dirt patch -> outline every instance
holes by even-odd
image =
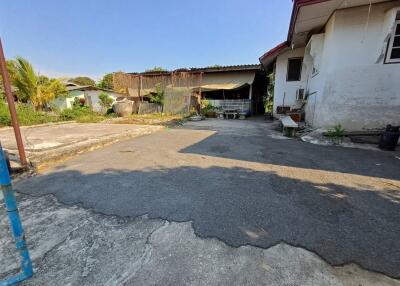
[[[182,125],[185,121],[185,117],[181,115],[174,115],[156,114],[152,114],[138,115],[134,114],[129,117],[118,118],[107,120],[104,122],[115,124],[128,124],[151,125],[160,125],[169,127],[178,126]]]

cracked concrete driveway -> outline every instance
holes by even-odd
[[[122,218],[97,213],[77,207],[70,207],[57,203],[53,196],[30,197],[31,196],[18,196],[22,216],[28,236],[28,241],[35,272],[34,277],[21,284],[26,285],[61,285],[188,285],[347,285],[362,286],[371,285],[399,285],[399,282],[380,274],[366,271],[353,264],[340,267],[332,267],[316,255],[306,250],[281,243],[265,250],[250,246],[244,246],[237,248],[230,247],[217,239],[202,239],[196,236],[190,223],[178,223],[157,219],[150,219],[145,216],[134,218]],[[0,239],[0,280],[7,274],[13,273],[17,267],[12,251],[13,245],[9,238],[2,235]],[[0,214],[0,233],[6,233],[6,219]]]
[[[62,203],[89,208],[104,216],[115,215],[127,220],[134,217],[154,223],[166,220],[172,222],[149,237],[159,245],[158,251],[131,259],[143,269],[153,269],[153,272],[135,272],[135,267],[120,274],[120,284],[155,285],[222,285],[258,285],[264,283],[270,285],[294,284],[303,285],[397,285],[398,281],[359,268],[381,273],[396,278],[400,278],[400,162],[393,153],[319,146],[295,140],[285,140],[270,129],[267,123],[260,121],[228,121],[209,120],[202,122],[186,124],[183,128],[172,129],[115,144],[106,148],[85,154],[55,166],[36,177],[19,182],[15,187],[19,192],[37,196],[52,194]],[[215,253],[200,250],[197,245],[204,245],[204,249],[218,247]],[[240,280],[234,275],[237,271],[250,280]],[[196,236],[192,236],[189,220]],[[348,271],[347,267],[354,267],[357,271]],[[215,265],[208,268],[201,263]],[[104,284],[105,278],[97,284]],[[349,276],[343,281],[345,273]]]

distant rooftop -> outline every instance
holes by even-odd
[[[130,73],[128,74],[137,75],[161,75],[165,74],[166,75],[177,72],[191,72],[195,73],[204,72],[208,73],[215,72],[237,71],[256,70],[260,70],[262,65],[258,64],[248,64],[246,65],[242,65],[220,66],[214,66],[198,68],[181,68],[171,71],[152,71],[139,73],[137,72]]]
[[[67,91],[82,90],[80,91],[91,90],[101,90],[107,92],[111,92],[115,93],[122,94],[122,93],[107,89],[96,87],[98,86],[88,85],[83,86],[72,83],[66,83],[66,87]]]

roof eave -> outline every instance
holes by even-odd
[[[123,93],[108,89],[98,87],[94,86],[76,86],[78,87],[74,87],[68,88],[67,86],[67,90],[68,92],[75,91],[80,90],[78,91],[93,90],[99,90],[107,92],[119,94],[123,95]]]
[[[286,41],[281,43],[272,49],[263,54],[259,59],[260,63],[262,64],[265,69],[267,69],[270,64],[276,59],[276,57],[288,49],[289,49],[289,43]]]
[[[291,17],[288,34],[287,39],[288,44],[289,42],[289,46],[292,42],[293,34],[297,18],[299,12],[302,7],[306,6],[320,3],[330,1],[332,0],[294,0],[294,2]]]
[[[292,43],[293,34],[297,18],[300,8],[306,6],[320,3],[325,2],[331,0],[294,0],[292,11],[287,40],[274,48],[268,51],[263,55],[259,59],[260,62],[265,68],[273,62],[276,57],[286,49],[290,47]]]

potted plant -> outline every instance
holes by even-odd
[[[216,109],[207,99],[203,99],[201,103],[202,110],[201,110],[203,115],[210,118],[216,118],[217,116]]]

